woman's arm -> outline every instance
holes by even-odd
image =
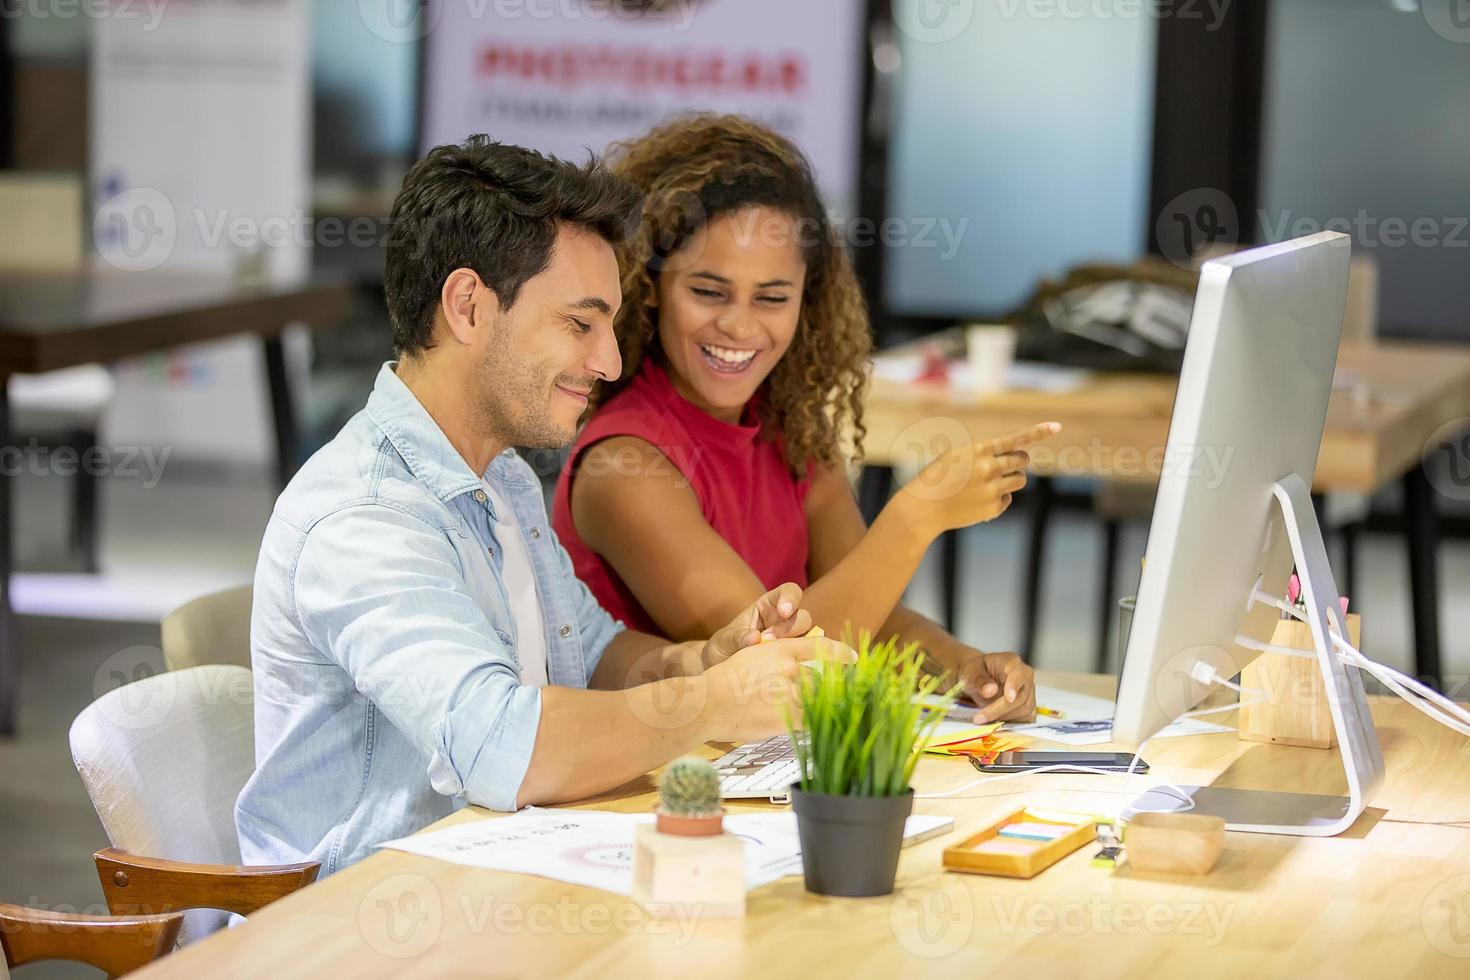
[[[1015,653],[984,653],[961,643],[938,624],[900,603],[902,585],[890,606],[868,608],[865,620],[851,619],[856,629],[868,629],[878,638],[897,634],[901,644],[916,643],[927,653],[930,672],[948,674],[964,684],[965,694],[981,708],[976,717],[977,722],[1029,719],[1034,716],[1034,674]],[[808,599],[824,585],[853,582],[853,600],[875,602],[882,598],[872,593],[872,585],[886,577],[887,570],[871,569],[867,575],[852,563],[875,539],[886,514],[901,501],[896,495],[869,530],[844,477],[835,470],[825,470],[814,480],[807,507],[810,539],[809,572],[814,584],[807,592]],[[891,610],[876,628],[868,624],[885,608]],[[822,625],[821,613],[807,604],[817,622]],[[905,587],[914,572],[910,569],[902,582]]]
[[[919,478],[896,494],[870,529],[865,527],[846,479],[835,469],[818,470],[807,497],[809,568],[813,581],[804,594],[803,606],[826,632],[840,636],[845,629],[883,635],[896,629],[904,641],[922,642],[942,669],[958,672],[972,696],[989,701],[997,693],[988,687],[997,679],[1017,696],[1004,714],[1029,715],[1030,671],[1013,655],[983,655],[958,643],[936,625],[898,606],[902,595],[931,541],[955,518],[956,500],[979,520],[995,516],[1009,505],[1010,493],[1025,482],[1011,467],[1025,464],[1025,453],[1013,451],[1005,462],[970,464],[990,492],[954,492],[939,501],[924,495],[937,484]],[[636,473],[620,472],[611,464],[622,454],[647,454],[651,446],[634,437],[616,437],[586,449],[571,492],[572,517],[581,538],[608,561],[661,630],[675,640],[707,635],[762,593],[762,584],[741,558],[704,519],[694,492],[671,466],[641,466]],[[770,528],[769,534],[793,533],[791,529]]]
[[[763,592],[763,585],[746,563],[705,520],[694,492],[672,466],[644,466],[634,473],[616,471],[612,461],[657,451],[634,437],[615,437],[588,448],[571,490],[572,517],[580,537],[609,562],[659,628],[675,641],[707,636]],[[865,535],[858,516],[856,534],[843,535],[838,545],[811,524],[812,515],[847,505],[856,514],[851,492],[838,470],[819,471],[807,497],[809,568],[831,569],[805,591],[803,605],[815,622],[834,637],[847,627],[876,634],[898,602],[934,535],[910,510],[912,504],[901,492]],[[768,528],[771,537],[802,532],[794,528]],[[841,562],[818,557],[819,552],[837,557],[837,549],[848,553]]]

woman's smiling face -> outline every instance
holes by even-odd
[[[798,325],[807,265],[800,245],[798,221],[782,211],[755,205],[715,217],[689,239],[660,272],[657,286],[658,334],[672,382],[682,397],[720,419],[737,422],[746,404],[790,346]]]

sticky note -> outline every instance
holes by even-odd
[[[1044,841],[1055,840],[1069,833],[1075,828],[1064,826],[1031,822],[1013,823],[1001,828],[998,833],[1000,837]]]
[[[1000,855],[1024,857],[1032,855],[1039,846],[1039,842],[991,838],[978,845],[973,849],[975,853],[980,854]]]

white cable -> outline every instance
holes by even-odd
[[[1314,651],[1310,652],[1260,641],[1239,632],[1233,641],[1236,645],[1259,652],[1275,654],[1283,656],[1316,660],[1319,655]]]
[[[1392,691],[1420,712],[1459,733],[1470,737],[1470,712],[1450,699],[1419,681],[1395,669],[1368,659],[1342,637],[1334,635],[1339,654],[1349,663],[1371,674]]]
[[[1347,661],[1378,676],[1380,671],[1394,675],[1400,682],[1423,697],[1436,703],[1446,711],[1470,724],[1470,711],[1412,676],[1370,659],[1343,637],[1335,633],[1332,638],[1340,656],[1344,657]]]
[[[1470,725],[1462,723],[1458,714],[1451,714],[1441,710],[1436,705],[1419,698],[1396,682],[1391,673],[1386,672],[1380,673],[1372,667],[1365,665],[1359,665],[1374,675],[1377,679],[1411,706],[1433,720],[1458,733],[1470,737]]]
[[[1305,619],[1300,610],[1293,604],[1257,588],[1253,590],[1251,599],[1252,603],[1259,602],[1270,605],[1282,611],[1299,619]]]
[[[1409,675],[1368,658],[1339,633],[1334,622],[1329,620],[1328,627],[1335,652],[1344,663],[1370,674],[1421,713],[1470,738],[1470,714],[1463,707]],[[1235,638],[1237,644],[1254,650],[1288,656],[1315,658],[1316,654],[1264,643],[1239,635]],[[1253,591],[1252,600],[1267,603],[1303,622],[1307,621],[1304,612],[1290,603],[1257,589]],[[1434,710],[1421,699],[1430,701],[1439,710]],[[1420,696],[1415,698],[1405,687]]]
[[[1269,692],[1244,687],[1229,680],[1220,674],[1214,666],[1202,660],[1196,662],[1191,671],[1191,678],[1203,684],[1224,686],[1241,694],[1250,694],[1262,699],[1269,698]]]

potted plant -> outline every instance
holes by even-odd
[[[818,669],[804,670],[797,691],[801,730],[797,732],[794,718],[788,718],[800,779],[792,789],[807,889],[815,893],[840,896],[888,895],[893,889],[905,822],[912,809],[913,793],[909,782],[924,743],[957,697],[961,685],[939,692],[945,678],[925,674],[923,653],[915,643],[899,649],[896,636],[875,645],[867,634],[861,636],[856,662],[846,665],[824,662]],[[938,692],[941,698],[927,705],[920,701]]]

